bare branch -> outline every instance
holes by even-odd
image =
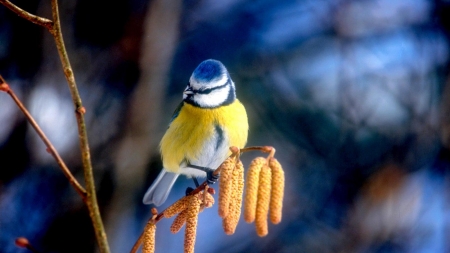
[[[53,156],[62,170],[64,174],[68,179],[70,183],[75,189],[80,196],[82,197],[83,201],[86,201],[86,192],[84,188],[83,188],[72,174],[62,159],[59,154],[45,134],[42,130],[29,112],[20,100],[15,94],[14,92],[5,81],[0,74],[0,90],[5,92],[9,94],[26,117],[29,122],[35,130],[47,147],[47,151]]]
[[[19,16],[33,23],[44,27],[51,31],[53,30],[53,21],[50,20],[42,17],[37,16],[26,11],[15,5],[8,0],[0,0],[0,3],[11,10]]]
[[[105,230],[104,227],[99,208],[96,194],[92,163],[91,162],[91,157],[84,114],[86,110],[83,106],[78,90],[74,75],[65,46],[62,33],[57,0],[51,0],[52,14],[54,22],[53,28],[49,31],[53,35],[62,66],[64,74],[66,78],[72,98],[75,109],[75,115],[77,120],[78,132],[80,147],[81,152],[87,196],[85,203],[86,203],[94,229],[100,252],[103,253],[109,253],[110,251]]]
[[[57,49],[61,62],[64,74],[66,78],[75,108],[75,114],[77,121],[79,139],[83,165],[85,183],[86,187],[85,197],[83,199],[88,208],[90,217],[93,225],[99,248],[100,253],[110,253],[108,242],[100,214],[96,194],[90,152],[84,115],[86,111],[82,104],[81,98],[79,94],[75,79],[65,46],[62,34],[57,0],[51,0],[52,15],[53,21],[33,15],[16,6],[7,0],[0,0],[0,3],[6,6],[21,17],[41,26],[47,28],[54,38]]]

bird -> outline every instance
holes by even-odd
[[[226,68],[219,60],[209,59],[203,61],[195,68],[183,93],[183,99],[173,114],[168,127],[160,143],[160,151],[163,165],[163,169],[148,189],[143,198],[143,203],[159,206],[165,202],[175,182],[180,174],[193,178],[195,183],[198,184],[196,178],[208,176],[208,183],[213,183],[218,178],[213,178],[212,174],[231,153],[228,147],[235,146],[242,149],[247,141],[249,125],[245,107],[236,97],[235,85]]]

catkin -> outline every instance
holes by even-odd
[[[258,190],[259,180],[259,176],[262,166],[266,163],[266,159],[262,157],[256,157],[251,163],[248,170],[247,175],[244,206],[244,220],[249,223],[253,222],[255,220],[255,216],[257,201]]]
[[[191,196],[184,196],[184,197],[180,199],[170,206],[164,211],[164,217],[166,218],[170,218],[181,212],[186,209],[190,200],[189,197]]]
[[[258,198],[257,202],[255,220],[256,231],[258,236],[262,237],[268,235],[268,226],[267,221],[270,201],[271,183],[271,171],[268,165],[266,163],[262,168],[260,174],[259,180],[259,184],[257,198]]]
[[[233,175],[233,171],[235,166],[235,158],[227,158],[221,166],[222,167],[219,180],[220,181],[219,188],[219,203],[218,212],[220,217],[225,218],[228,214],[231,197],[233,189],[232,179]]]
[[[147,225],[145,229],[143,241],[143,248],[142,252],[145,253],[153,253],[155,250],[155,238],[156,224],[152,221],[150,221]]]
[[[203,197],[203,201],[202,206],[206,207],[204,208],[209,208],[213,206],[215,202],[214,198],[209,192],[205,191],[202,193],[204,194]]]
[[[175,234],[179,232],[186,222],[187,214],[187,206],[189,205],[190,199],[190,198],[194,197],[198,197],[202,202],[200,209],[200,213],[204,208],[208,208],[213,206],[215,200],[213,196],[208,192],[201,192],[196,196],[190,195],[183,197],[185,203],[186,202],[187,202],[185,207],[177,216],[174,220],[170,228],[170,231]],[[181,200],[181,199],[174,204],[174,205]],[[164,211],[166,212],[169,210],[167,209]]]
[[[277,224],[281,222],[282,216],[282,209],[284,193],[284,187],[285,181],[284,172],[282,168],[280,163],[275,158],[271,158],[269,162],[269,166],[271,170],[272,174],[271,194],[270,205],[270,215],[269,213],[270,220],[273,224]]]
[[[236,167],[233,171],[233,180],[232,178],[233,185],[233,189],[230,203],[229,208],[229,212],[227,216],[223,220],[223,227],[226,234],[230,235],[234,234],[235,230],[240,218],[241,211],[242,199],[244,184],[244,169],[243,165],[241,161],[236,164]]]
[[[197,225],[198,219],[198,215],[200,210],[200,206],[202,202],[198,195],[193,195],[193,199],[192,197],[191,200],[187,209],[185,234],[184,243],[184,252],[187,253],[193,253],[194,251],[196,236]]]
[[[187,208],[177,215],[172,224],[170,228],[171,233],[173,233],[174,234],[179,232],[184,225],[186,221],[187,213]]]

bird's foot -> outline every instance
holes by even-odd
[[[207,174],[207,182],[209,185],[213,184],[217,182],[219,178],[219,175],[214,175],[214,170],[210,168],[189,164],[188,166],[192,168],[197,169],[203,171]],[[198,185],[197,186],[198,188]]]
[[[185,192],[186,196],[190,194],[194,189],[191,187],[187,187]]]
[[[206,172],[207,174],[207,182],[210,186],[211,185],[217,182],[219,178],[219,175],[214,175],[214,170],[211,170]]]

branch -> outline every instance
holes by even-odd
[[[57,0],[51,0],[52,12],[53,21],[33,15],[16,6],[7,0],[0,0],[0,3],[4,5],[20,16],[34,23],[47,28],[54,38],[57,49],[61,62],[64,74],[66,78],[74,105],[77,122],[79,139],[83,165],[84,175],[86,187],[86,197],[82,200],[85,200],[94,229],[100,252],[103,253],[109,253],[110,251],[105,232],[98,205],[95,188],[95,184],[93,176],[93,172],[90,155],[90,150],[88,142],[85,120],[84,119],[85,108],[82,106],[82,102],[78,91],[73,72],[65,46],[62,34]]]
[[[11,10],[19,16],[35,24],[42,26],[46,28],[50,31],[53,29],[53,21],[50,20],[42,17],[37,16],[26,11],[20,8],[12,3],[8,0],[0,0],[0,3]]]
[[[62,66],[64,74],[66,78],[72,98],[75,109],[75,114],[77,121],[79,139],[83,165],[85,183],[87,194],[86,203],[94,229],[100,252],[103,253],[109,253],[110,251],[106,234],[99,210],[95,187],[95,183],[94,179],[89,146],[85,121],[84,117],[85,109],[82,105],[81,98],[78,91],[77,86],[73,72],[65,46],[62,34],[57,0],[51,0],[52,10],[52,14],[54,23],[53,28],[50,32],[53,35]]]
[[[275,148],[274,148],[270,146],[256,146],[244,148],[240,149],[234,146],[232,146],[229,150],[233,153],[229,156],[232,158],[235,157],[239,160],[240,153],[252,151],[260,151],[265,153],[269,153],[269,158],[273,157],[275,153]],[[138,250],[143,241],[144,233],[143,231],[141,234],[133,246],[133,247],[130,252],[131,253],[136,253]],[[188,194],[189,195],[194,195],[201,191],[203,191],[208,185],[207,180],[204,181],[204,182],[195,189]],[[154,224],[155,224],[164,218],[164,214],[167,209],[167,207],[165,210],[160,213],[155,217],[154,218],[154,214],[149,220],[149,223],[151,219]],[[222,167],[223,166],[219,166],[213,173],[214,177],[220,174]]]
[[[30,244],[27,238],[23,237],[20,237],[15,240],[15,242],[16,246],[20,248],[28,249],[30,251],[34,253],[38,253],[40,252]]]
[[[75,189],[82,198],[84,202],[86,199],[86,192],[84,188],[83,188],[72,174],[62,159],[59,154],[50,141],[36,122],[32,116],[20,100],[15,94],[14,92],[5,81],[0,74],[0,91],[3,91],[9,94],[26,117],[29,122],[35,130],[47,147],[47,151],[53,156],[62,170],[64,174],[68,179],[70,183]]]

